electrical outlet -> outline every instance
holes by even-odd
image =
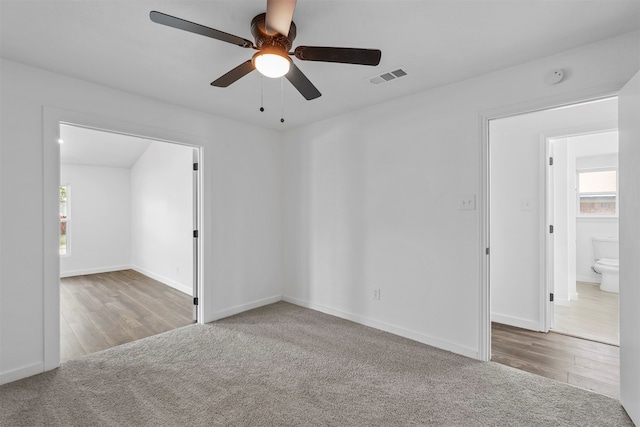
[[[373,290],[373,299],[376,300],[380,300],[380,289],[378,288]]]
[[[521,199],[521,203],[520,206],[522,211],[532,211],[533,209],[533,203],[532,199],[527,199]]]
[[[475,210],[476,208],[476,201],[475,194],[471,194],[467,195],[463,195],[459,196],[458,203],[458,209],[461,210]]]

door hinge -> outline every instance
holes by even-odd
[[[553,164],[553,157],[549,157],[549,165],[552,166]]]
[[[554,301],[554,294],[552,293],[550,293],[550,297],[549,301],[552,302]]]
[[[194,171],[198,171],[199,164],[197,163],[193,163],[193,169]]]
[[[193,230],[193,236],[194,238],[198,238],[198,230]]]
[[[193,303],[194,305],[198,305],[198,301],[199,302],[197,297],[194,297],[193,299]]]
[[[555,226],[551,225],[549,227],[549,233],[552,233],[550,234],[554,233],[554,227]]]
[[[489,248],[486,248],[486,252],[485,250],[486,255],[489,255],[490,251]]]

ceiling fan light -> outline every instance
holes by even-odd
[[[259,72],[266,77],[275,78],[281,77],[289,72],[291,62],[290,58],[279,53],[265,52],[257,52],[252,59],[254,65]]]

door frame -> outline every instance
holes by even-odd
[[[623,85],[615,84],[535,100],[529,102],[482,111],[478,115],[480,136],[479,141],[480,176],[479,180],[481,184],[479,216],[479,270],[480,284],[479,289],[478,330],[478,360],[489,361],[491,357],[491,323],[490,290],[490,148],[489,122],[495,120],[534,112],[563,107],[617,96]],[[542,247],[546,254],[541,257],[541,277],[546,277],[547,267],[546,248]],[[542,216],[546,221],[546,195],[541,201]],[[547,324],[547,304],[543,304],[544,308],[544,314],[541,318]],[[548,283],[544,284],[544,294],[541,289],[541,296],[546,299]],[[546,176],[543,172],[542,177],[545,183],[540,192],[546,192]],[[543,145],[540,150],[546,156],[546,149]]]
[[[195,179],[198,183],[198,202],[196,210],[199,236],[204,236],[203,210],[206,203],[203,189],[204,151],[204,141],[198,137],[166,130],[63,109],[44,106],[43,111],[43,208],[44,212],[43,231],[43,294],[42,307],[44,315],[43,354],[45,372],[60,367],[60,296],[59,277],[60,273],[59,260],[59,200],[58,196],[60,179],[60,151],[58,141],[60,137],[60,124],[64,124],[122,134],[190,147],[198,151],[199,171]],[[196,264],[194,280],[197,284],[197,294],[200,301],[207,291],[203,273],[204,245],[201,237],[194,244],[198,249],[195,259]],[[200,303],[196,307],[196,315],[199,323],[203,323],[206,316],[204,304]]]
[[[554,305],[547,296],[554,292],[555,288],[554,277],[555,255],[554,250],[555,234],[547,232],[548,227],[556,222],[554,218],[554,183],[555,169],[547,160],[554,155],[552,144],[552,140],[609,132],[618,130],[617,122],[608,121],[606,122],[598,122],[585,125],[561,129],[540,133],[541,156],[540,161],[540,187],[541,193],[540,198],[541,204],[545,204],[544,212],[541,208],[541,218],[544,222],[541,226],[541,235],[542,239],[541,250],[541,266],[540,277],[546,277],[545,281],[540,284],[540,299],[548,303],[540,305],[540,331],[547,332],[553,327],[554,319]],[[609,97],[603,97],[596,99],[596,101],[615,98],[614,95]],[[584,104],[584,102],[579,102],[572,105]]]

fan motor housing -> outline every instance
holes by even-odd
[[[251,32],[255,39],[255,44],[258,49],[262,49],[270,47],[288,52],[292,48],[292,43],[296,36],[296,25],[292,20],[288,36],[283,35],[279,33],[273,34],[268,34],[266,27],[266,13],[262,13],[254,17],[251,22]]]

